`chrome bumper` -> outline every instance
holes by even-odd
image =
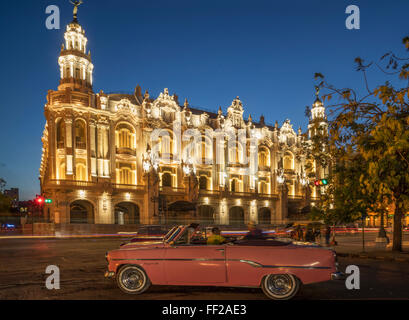
[[[109,279],[115,277],[115,272],[107,271],[106,271],[104,275],[105,278]]]
[[[345,278],[345,274],[341,272],[337,271],[339,272],[335,272],[331,274],[331,280],[344,280]]]

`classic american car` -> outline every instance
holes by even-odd
[[[109,266],[104,277],[115,279],[118,286],[123,292],[130,294],[142,294],[152,285],[207,286],[246,287],[262,288],[263,292],[271,299],[283,300],[290,299],[296,295],[301,285],[340,279],[344,276],[337,268],[337,259],[334,251],[316,246],[298,245],[288,242],[258,239],[252,240],[239,240],[219,245],[208,245],[202,241],[195,241],[194,237],[199,233],[188,226],[178,226],[168,238],[160,243],[130,243],[116,250],[109,251],[105,256]]]

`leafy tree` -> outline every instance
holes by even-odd
[[[387,204],[394,204],[393,251],[402,251],[402,221],[405,211],[409,209],[409,62],[409,58],[401,58],[390,52],[381,57],[380,63],[373,63],[365,64],[361,58],[356,58],[357,70],[363,74],[365,86],[367,91],[363,97],[359,97],[358,92],[350,88],[340,89],[326,82],[322,74],[316,74],[316,78],[321,80],[320,87],[324,88],[329,92],[322,98],[330,100],[334,97],[338,98],[337,103],[327,106],[333,119],[330,123],[330,145],[342,151],[344,159],[358,157],[358,161],[364,163],[359,180],[359,185],[353,185],[348,189],[351,193],[355,188],[355,195],[349,197],[351,206],[356,203],[354,210],[371,209],[383,213]],[[367,79],[367,70],[375,66],[380,69],[385,75],[394,76],[394,85],[388,81],[370,90]],[[409,50],[409,36],[402,40],[407,50]],[[346,168],[347,172],[359,168],[359,164]]]

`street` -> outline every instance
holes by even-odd
[[[199,287],[165,287],[153,286],[144,294],[139,296],[127,295],[121,292],[117,287],[114,281],[104,279],[104,273],[106,269],[105,252],[116,248],[125,240],[117,238],[95,238],[89,239],[0,239],[0,299],[104,299],[113,300],[117,299],[130,300],[142,299],[157,300],[181,300],[185,299],[194,300],[235,300],[266,299],[261,290],[255,289]],[[347,290],[344,281],[335,281],[304,286],[295,299],[309,300],[328,299],[409,299],[409,263],[405,262],[381,261],[372,259],[348,258],[339,258],[341,269],[344,272],[347,265],[357,265],[360,269],[361,281],[360,290]],[[50,291],[45,286],[46,275],[45,270],[48,265],[55,265],[60,268],[61,276],[61,289]],[[350,236],[351,241],[359,243],[359,236]]]

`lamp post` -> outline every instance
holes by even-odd
[[[143,155],[142,163],[144,172],[147,176],[147,181],[148,195],[149,197],[151,184],[150,178],[152,170],[153,169],[155,173],[155,175],[158,168],[158,162],[152,152],[151,149],[150,145],[148,143],[146,152]],[[159,197],[154,196],[150,198],[150,201],[152,201],[154,205],[154,212],[153,216],[156,217],[156,201],[157,201]]]
[[[286,180],[284,175],[284,171],[282,168],[277,170],[277,181],[280,185],[284,185],[284,184]]]

